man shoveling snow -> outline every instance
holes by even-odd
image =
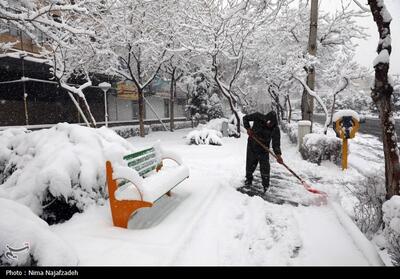
[[[269,153],[265,151],[261,145],[257,142],[256,138],[263,144],[268,147],[269,147],[272,140],[272,148],[276,156],[277,160],[280,164],[283,164],[283,160],[281,156],[280,141],[280,132],[277,120],[276,112],[272,111],[265,115],[258,112],[244,116],[243,119],[243,124],[249,135],[247,146],[246,165],[246,177],[245,186],[251,186],[253,179],[253,174],[259,162],[260,164],[260,170],[264,192],[269,188],[270,178],[270,172]],[[249,121],[254,122],[251,128]]]

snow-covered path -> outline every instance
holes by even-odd
[[[239,139],[224,138],[224,146],[200,146],[186,145],[183,137],[189,130],[151,133],[146,139],[132,137],[131,141],[139,148],[147,146],[160,139],[164,147],[180,153],[190,169],[190,178],[174,189],[172,198],[164,197],[151,209],[145,209],[134,216],[129,224],[130,230],[119,229],[111,226],[111,218],[108,205],[94,207],[83,214],[77,214],[69,221],[64,224],[52,226],[53,230],[71,244],[78,253],[82,265],[369,265],[339,222],[333,210],[326,206],[295,207],[288,205],[279,205],[268,203],[258,197],[249,197],[236,191],[244,175],[245,155],[247,135]],[[329,166],[317,167],[323,172],[318,174],[315,165],[303,161],[284,135],[282,141],[283,156],[294,169],[304,171],[313,177],[320,175],[334,175],[341,172]],[[272,172],[283,172],[282,167],[273,163]],[[300,185],[293,192],[309,195]]]

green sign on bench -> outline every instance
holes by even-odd
[[[161,161],[159,157],[157,155],[156,151],[153,147],[135,153],[124,156],[123,159],[128,162],[127,163],[128,166],[136,170],[140,176],[144,177],[143,176],[154,170],[160,165]]]

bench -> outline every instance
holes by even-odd
[[[122,157],[125,165],[113,164],[109,161],[106,162],[106,173],[110,204],[113,222],[114,226],[127,228],[128,222],[131,215],[136,213],[139,208],[150,207],[159,199],[166,194],[170,196],[173,188],[189,177],[189,169],[183,163],[181,159],[177,154],[163,150],[158,143],[154,146]],[[164,160],[171,159],[177,163],[171,167],[166,167],[162,169]]]

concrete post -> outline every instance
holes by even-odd
[[[298,122],[298,146],[299,150],[302,145],[304,136],[307,134],[309,134],[311,131],[311,121],[305,120],[303,120]]]

